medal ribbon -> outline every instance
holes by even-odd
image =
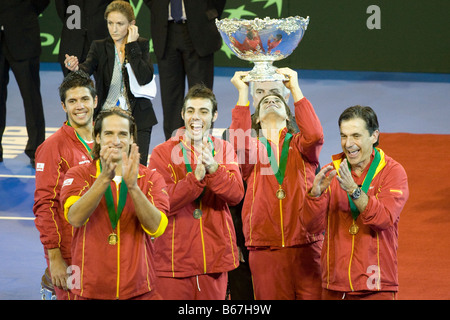
[[[287,162],[289,147],[290,142],[293,136],[288,132],[287,132],[284,140],[281,154],[280,159],[280,163],[278,167],[278,165],[269,142],[265,137],[260,137],[260,141],[265,144],[270,163],[275,176],[280,186],[282,185],[284,179]]]
[[[380,154],[376,148],[374,148],[375,155],[371,165],[370,166],[367,174],[365,178],[364,179],[362,187],[361,186],[362,191],[367,194],[367,192],[375,174],[377,168],[380,162],[381,158]],[[351,211],[353,219],[356,220],[360,213],[350,196],[350,195],[347,194],[349,200],[350,206]],[[350,172],[351,172],[351,167],[349,161],[348,164]]]
[[[118,201],[117,210],[116,212],[111,186],[109,185],[105,193],[105,198],[110,221],[112,226],[113,231],[115,229],[119,220],[125,205],[127,196],[128,189],[122,177],[122,181],[120,185],[119,197]],[[101,163],[98,159],[100,166],[100,171],[102,170]]]
[[[91,152],[91,148],[89,146],[84,140],[78,133],[74,128],[75,133],[77,137],[87,150],[90,155]],[[67,121],[67,125],[72,127],[68,119]]]

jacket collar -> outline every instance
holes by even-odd
[[[97,179],[101,172],[100,163],[100,159],[98,159],[94,161],[95,163],[95,179],[96,177]],[[139,179],[145,176],[146,175],[142,173],[142,169],[140,165],[138,173],[138,177],[137,178]]]
[[[345,159],[345,155],[342,151],[342,153],[336,154],[332,156],[332,162],[333,164],[335,169],[338,170],[342,161]],[[379,164],[377,167],[374,177],[385,167],[387,163],[386,161],[385,154],[383,150],[379,148],[377,148],[380,154],[381,159]],[[371,155],[371,160],[364,170],[365,171],[367,171],[374,158],[374,150]]]

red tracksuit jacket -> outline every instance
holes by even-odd
[[[180,146],[183,136],[176,136],[155,147],[151,155],[149,167],[154,168],[163,175],[168,187],[168,191],[170,198],[170,211],[168,215],[168,225],[165,233],[154,241],[157,275],[164,277],[187,277],[209,273],[221,273],[237,268],[239,263],[234,227],[228,205],[237,205],[244,195],[244,188],[234,150],[230,143],[218,138],[211,137],[214,145],[215,154],[214,158],[219,164],[218,170],[212,174],[207,174],[201,182],[196,179],[193,172],[188,174]],[[193,213],[196,208],[200,208],[203,212],[202,218],[198,219],[194,218]],[[192,172],[196,167],[194,153],[188,150],[192,165]],[[205,189],[200,202],[195,201]]]
[[[89,152],[76,135],[75,130],[66,123],[42,143],[38,148],[36,152],[36,187],[35,191],[33,211],[36,217],[35,224],[40,234],[40,239],[45,249],[45,254],[47,254],[47,249],[60,248],[63,256],[70,264],[72,231],[72,227],[64,218],[60,203],[60,191],[66,172],[72,167],[82,164],[91,162],[91,156]]]
[[[320,232],[310,233],[306,231],[299,218],[300,211],[307,189],[311,187],[319,161],[319,154],[323,144],[323,129],[311,103],[305,97],[295,103],[295,110],[296,122],[301,132],[294,134],[290,144],[285,175],[282,186],[286,193],[286,198],[279,200],[276,196],[279,184],[270,166],[265,145],[256,138],[249,138],[245,144],[240,136],[242,131],[248,131],[251,127],[250,110],[249,106],[236,106],[232,112],[232,118],[231,133],[235,132],[239,139],[229,138],[234,144],[239,155],[245,154],[245,159],[240,157],[239,161],[247,187],[245,198],[242,210],[243,230],[247,247],[287,247],[310,243],[324,238]],[[278,152],[273,151],[279,158],[287,131],[286,127],[280,132],[279,139]],[[273,150],[276,150],[276,144],[270,142]]]
[[[105,197],[103,196],[98,206],[83,226],[74,229],[72,248],[72,263],[80,271],[72,276],[74,289],[70,290],[75,294],[90,299],[129,299],[154,290],[154,258],[149,241],[149,236],[140,223],[135,213],[133,202],[128,194],[126,203],[117,225],[115,232],[118,237],[118,242],[115,246],[108,243],[108,236],[113,232],[107,208]],[[72,168],[67,173],[61,191],[61,203],[67,212],[70,206],[86,193],[95,181],[100,173],[99,160],[93,163]],[[137,183],[139,187],[151,202],[165,215],[169,209],[169,201],[164,180],[157,172],[140,164]],[[111,186],[114,202],[117,206],[118,191],[113,180]]]
[[[316,198],[308,196],[304,199],[303,216],[304,222],[310,232],[321,232],[325,229],[325,239],[322,251],[322,286],[327,289],[344,292],[363,291],[398,291],[397,255],[398,243],[398,224],[400,214],[409,196],[407,176],[403,167],[396,161],[384,154],[383,150],[379,149],[381,160],[368,191],[369,201],[365,210],[359,214],[356,220],[359,230],[356,235],[349,234],[349,229],[353,222],[347,193],[341,188],[337,179],[333,179],[329,188]],[[335,168],[339,168],[340,163],[344,158],[344,154],[334,155],[332,164]],[[369,169],[370,163],[359,178],[352,173],[356,183],[361,185]]]

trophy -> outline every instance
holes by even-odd
[[[290,55],[300,42],[307,28],[309,21],[309,15],[306,19],[298,16],[279,19],[272,19],[268,17],[263,19],[257,18],[253,20],[237,19],[216,19],[216,25],[224,41],[237,57],[254,63],[254,67],[243,80],[244,82],[255,81],[271,81],[286,80],[285,76],[276,72],[277,68],[272,65],[274,61],[283,59]]]

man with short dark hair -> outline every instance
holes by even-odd
[[[43,245],[50,275],[57,299],[62,300],[70,298],[66,283],[68,277],[67,268],[71,263],[71,249],[72,227],[65,221],[60,204],[60,191],[65,175],[70,168],[78,165],[91,162],[91,156],[90,152],[93,144],[93,112],[97,105],[97,97],[94,83],[84,71],[76,71],[65,77],[59,88],[61,104],[66,114],[67,119],[61,128],[44,141],[36,151],[36,186],[33,210],[36,217],[35,224],[40,233],[40,238]]]
[[[325,232],[325,239],[322,252],[322,275],[323,299],[397,299],[398,285],[397,255],[398,241],[398,225],[400,214],[409,196],[407,176],[403,167],[377,147],[379,139],[379,128],[376,114],[370,107],[354,106],[345,110],[341,115],[338,122],[340,130],[342,153],[332,156],[332,163],[324,167],[317,175],[304,201],[302,217],[309,232]]]
[[[224,300],[226,296],[227,282],[227,272],[238,267],[239,261],[236,239],[232,218],[228,206],[237,204],[242,199],[244,192],[243,184],[234,150],[231,144],[210,134],[210,129],[218,115],[216,98],[210,89],[203,85],[194,85],[186,95],[181,115],[186,126],[179,130],[177,135],[156,147],[152,152],[149,166],[157,170],[164,176],[170,197],[171,209],[168,215],[169,221],[166,233],[155,240],[157,283],[163,299],[203,300],[207,299]]]

